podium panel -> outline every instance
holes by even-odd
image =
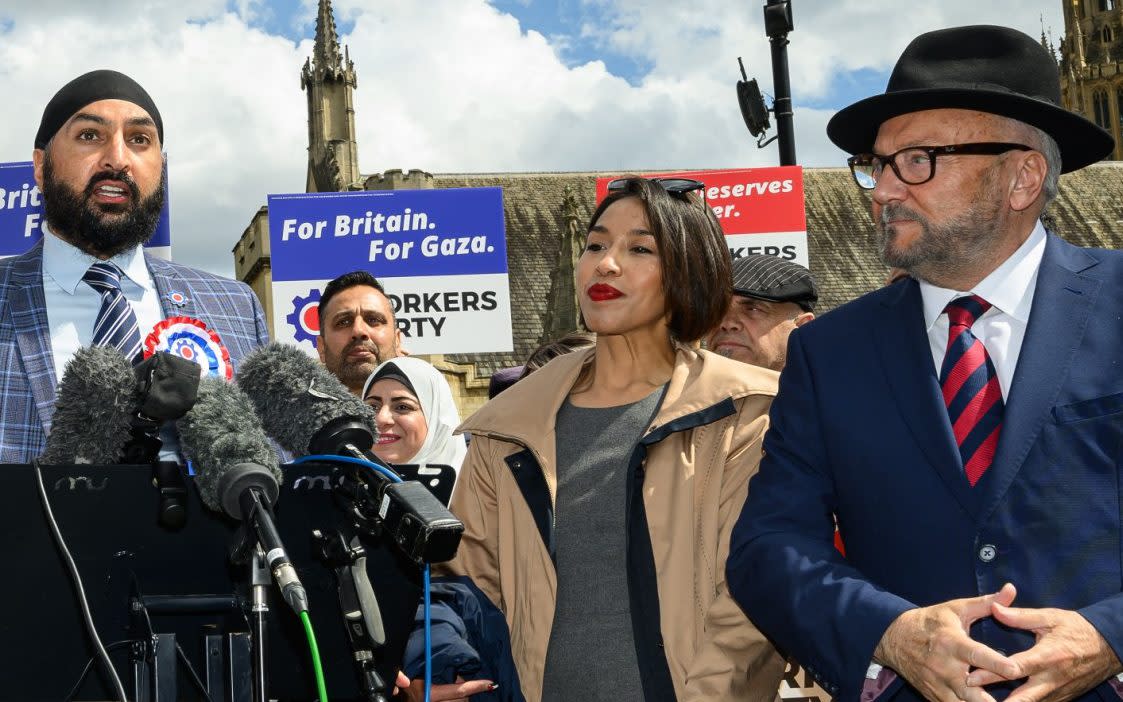
[[[82,577],[96,627],[112,658],[126,689],[131,689],[130,645],[126,643],[151,626],[153,633],[172,633],[201,679],[214,679],[215,636],[248,631],[249,566],[230,566],[227,553],[239,524],[204,507],[191,479],[187,478],[186,525],[175,531],[158,524],[159,495],[149,466],[44,466],[43,478],[57,522]],[[6,613],[0,619],[0,700],[62,700],[95,651],[82,622],[77,593],[53,539],[39,499],[33,468],[25,465],[0,465],[0,552],[5,556],[0,595]],[[335,573],[316,554],[311,535],[314,529],[350,540],[356,534],[331,491],[329,466],[309,464],[287,467],[275,511],[278,529],[307,592],[330,699],[360,699],[360,686],[342,616]],[[364,537],[368,575],[381,609],[387,640],[375,653],[376,666],[383,679],[393,683],[421,592],[418,567],[400,556],[391,544]],[[316,697],[311,658],[301,623],[270,585],[267,654],[269,699],[308,700]],[[210,595],[238,598],[243,607],[170,614],[151,609],[147,617],[133,605],[138,595],[149,599]],[[75,700],[113,700],[112,688],[94,665]],[[179,700],[203,699],[182,661],[174,661]]]

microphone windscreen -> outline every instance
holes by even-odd
[[[200,381],[196,403],[177,423],[184,455],[193,463],[196,486],[203,502],[213,510],[236,514],[236,508],[231,511],[232,500],[236,501],[237,495],[230,494],[235,477],[243,472],[247,464],[262,468],[273,477],[271,500],[276,497],[275,485],[281,484],[282,474],[278,466],[278,458],[263,429],[250,400],[238,387],[220,378],[209,376]]]
[[[319,362],[294,346],[276,342],[259,349],[243,360],[236,378],[238,385],[250,398],[267,434],[275,439],[283,448],[296,455],[307,455],[313,436],[332,421],[343,418],[357,419],[369,428],[371,435],[377,435],[372,410],[359,398],[354,395]]]
[[[80,347],[66,366],[58,387],[57,400],[45,451],[39,460],[44,464],[118,464],[125,444],[130,438],[131,421],[136,411],[136,377],[129,361],[115,347]]]

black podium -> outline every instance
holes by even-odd
[[[174,686],[176,700],[205,700],[182,659],[186,657],[216,702],[236,700],[249,683],[249,569],[229,565],[228,552],[239,524],[204,508],[189,477],[187,481],[186,522],[178,531],[158,525],[159,495],[150,466],[43,466],[43,478],[57,522],[81,573],[96,627],[132,700],[139,676],[159,673],[161,684]],[[0,700],[62,700],[95,652],[83,625],[76,592],[53,538],[40,502],[33,469],[25,465],[0,465],[0,550],[4,564],[0,585]],[[335,570],[322,561],[311,536],[314,530],[350,541],[356,534],[331,489],[331,467],[318,464],[287,466],[275,510],[278,529],[309,595],[310,613],[319,645],[329,697],[333,700],[364,699],[341,609]],[[419,569],[381,540],[363,537],[368,575],[382,615],[387,641],[374,652],[377,672],[392,685],[421,594]],[[270,585],[267,636],[268,698],[282,700],[311,700],[317,697],[310,654],[301,623]],[[76,695],[77,700],[113,700],[112,688],[94,665]]]

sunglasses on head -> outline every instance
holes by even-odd
[[[705,185],[702,181],[684,178],[647,178],[646,180],[657,183],[668,193],[674,195],[683,195],[695,191],[702,191],[702,198],[705,199]],[[610,181],[607,185],[607,191],[616,192],[627,190],[629,181],[636,178],[620,178]]]

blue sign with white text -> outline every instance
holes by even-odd
[[[34,178],[33,162],[0,163],[0,256],[20,255],[42,238],[44,221],[42,197]],[[165,191],[165,203],[155,234],[146,244],[147,248],[170,247],[170,233],[168,199]]]
[[[311,193],[269,196],[270,264],[272,276],[274,338],[294,343],[315,355],[320,326],[318,305],[322,289],[331,280],[349,271],[364,270],[377,277],[393,310],[404,348],[414,354],[501,352],[513,350],[502,193],[501,188],[479,188]]]
[[[268,198],[272,273],[274,281],[330,279],[348,270],[363,268],[380,277],[501,274],[507,271],[501,188],[446,189],[273,195]]]

